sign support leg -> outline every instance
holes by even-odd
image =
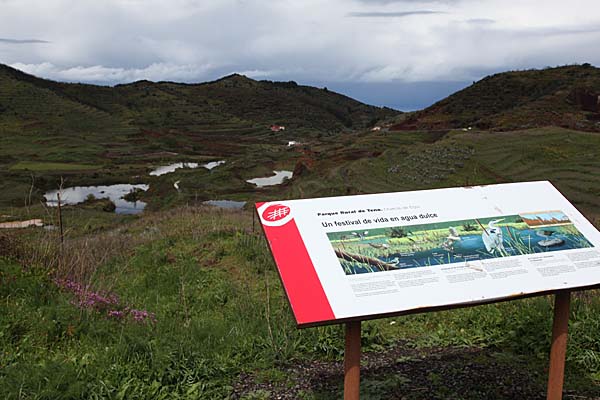
[[[361,321],[355,321],[346,323],[344,364],[344,400],[359,400],[360,367],[361,347]]]
[[[570,302],[570,291],[564,290],[556,293],[555,298],[553,327],[548,382],[547,400],[561,400],[563,388],[566,350],[567,343]]]

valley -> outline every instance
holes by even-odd
[[[549,179],[598,229],[600,224],[600,129],[588,98],[600,92],[600,69],[585,65],[534,71],[509,72],[490,77],[426,109],[410,113],[370,106],[330,91],[286,82],[256,81],[237,74],[199,85],[142,81],[112,87],[52,82],[0,65],[0,224],[41,219],[45,225],[0,231],[0,398],[149,398],[323,399],[340,397],[339,374],[323,371],[338,368],[343,351],[343,330],[338,325],[297,331],[266,244],[252,213],[256,201],[350,195]],[[511,399],[518,393],[542,399],[552,310],[549,297],[493,305],[365,322],[363,344],[367,354],[364,398],[430,398]],[[566,386],[573,399],[600,396],[600,301],[596,291],[574,296]],[[51,191],[81,186],[77,204],[62,203],[62,232]],[[133,213],[118,211],[122,203],[145,204]],[[110,200],[103,199],[108,190],[121,190]],[[280,180],[253,182],[276,175]],[[474,391],[470,376],[479,383]]]

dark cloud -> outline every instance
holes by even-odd
[[[349,17],[356,17],[367,18],[371,17],[380,18],[398,18],[411,16],[416,15],[424,15],[441,14],[445,14],[445,12],[429,10],[417,10],[415,11],[393,12],[351,12],[346,15]]]
[[[51,43],[49,42],[44,40],[34,39],[18,39],[0,38],[0,43],[15,44],[28,44]]]
[[[413,111],[424,108],[430,105],[434,102],[442,99],[453,93],[466,87],[471,84],[471,81],[399,82],[398,81],[386,82],[344,82],[310,81],[305,83],[320,87],[326,87],[331,90],[344,94],[368,104],[380,106],[387,106],[398,110],[407,111]]]

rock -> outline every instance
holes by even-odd
[[[587,111],[595,112],[596,113],[600,112],[600,94],[599,94],[590,88],[585,88],[579,87],[572,90],[568,97],[569,101],[570,101],[580,106],[582,110]]]

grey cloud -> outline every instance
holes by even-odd
[[[366,4],[385,4],[383,5],[392,4],[403,3],[407,4],[422,3],[457,3],[464,0],[357,0],[361,3]]]
[[[0,38],[0,43],[15,44],[30,44],[49,43],[51,42],[43,40],[35,39],[18,39]]]
[[[492,24],[496,22],[494,19],[484,18],[474,18],[466,20],[467,23],[474,24],[479,24],[483,25]]]
[[[480,25],[481,32],[489,32],[504,35],[508,35],[512,37],[518,37],[523,39],[531,37],[569,36],[574,35],[578,35],[595,34],[600,33],[600,25],[591,25],[579,27],[570,27],[568,26],[560,28],[554,27],[540,27],[525,29],[498,28],[490,26],[495,22],[494,20],[480,19],[473,19],[465,21],[476,25]]]
[[[108,84],[131,82],[144,79],[155,81],[170,80],[184,82],[192,82],[197,81],[206,75],[211,69],[211,65],[201,65],[197,64],[189,65],[181,65],[166,63],[155,63],[142,68],[107,67],[102,65],[86,66],[78,66],[64,67],[45,62],[44,63],[34,64],[15,63],[11,65],[12,67],[34,75],[61,81],[76,82],[86,82]]]
[[[577,28],[551,28],[553,27],[536,29],[526,30],[520,30],[516,32],[524,35],[537,36],[551,36],[574,35],[596,33],[600,33],[600,26],[587,26],[589,27]]]
[[[367,18],[371,17],[380,18],[398,18],[411,16],[416,15],[426,15],[441,14],[445,14],[445,12],[429,10],[417,10],[415,11],[393,12],[351,12],[346,15],[349,17],[356,17]]]

